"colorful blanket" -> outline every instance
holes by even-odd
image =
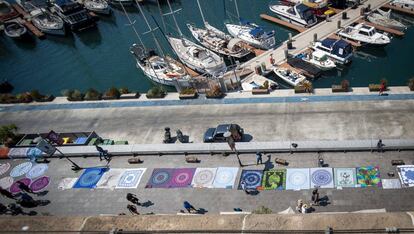
[[[282,190],[286,189],[286,169],[271,169],[273,170],[265,171],[264,174],[262,184],[263,189],[268,190]]]

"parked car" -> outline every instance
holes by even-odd
[[[236,141],[240,141],[243,139],[244,131],[238,124],[222,124],[220,125],[219,125],[215,128],[210,128],[205,132],[203,140],[205,142],[226,142],[226,138],[224,137],[224,133],[228,131],[232,133],[233,139]]]

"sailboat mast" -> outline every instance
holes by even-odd
[[[161,18],[161,19],[163,26],[164,31],[166,31],[166,26],[163,16],[163,14],[160,3],[159,1],[161,0],[157,0],[157,3]]]
[[[141,7],[139,2],[136,0],[135,0],[140,12],[141,12],[142,15],[147,26],[150,31],[154,41],[156,45],[158,50],[163,57],[164,57],[164,54],[160,45],[156,37],[155,36],[153,31],[154,31],[151,27],[146,17],[144,12]]]
[[[178,25],[177,21],[175,17],[175,15],[173,11],[169,0],[167,0],[167,3],[169,7],[171,14],[172,12],[173,19],[179,33],[180,37],[184,36],[183,35]]]
[[[133,22],[131,20],[122,3],[121,1],[120,4],[124,12],[124,13],[126,16],[136,35],[140,43],[143,47],[145,51],[147,50],[140,36],[139,35],[139,34],[136,29]]]
[[[203,12],[200,5],[199,0],[197,0],[198,7],[203,21],[204,26],[206,23],[203,13]]]
[[[237,14],[238,19],[240,22],[240,13],[239,12],[237,0],[233,0],[235,1],[235,6]]]

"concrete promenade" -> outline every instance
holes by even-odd
[[[307,48],[313,40],[314,34],[316,33],[318,37],[318,40],[324,39],[337,31],[338,29],[337,25],[340,20],[342,28],[355,22],[361,18],[360,13],[361,8],[370,5],[372,9],[376,9],[389,2],[389,0],[368,0],[354,10],[349,8],[343,11],[347,13],[347,19],[342,19],[342,12],[330,18],[330,22],[324,21],[309,29],[303,32],[296,35],[292,38],[294,40],[293,43],[294,48],[288,51],[291,54],[296,54],[301,52]],[[276,49],[269,50],[257,57],[241,65],[243,67],[247,67],[252,69],[256,66],[261,64],[261,63],[265,62],[267,67],[271,66],[269,59],[269,55],[272,54],[274,59],[277,64],[284,62],[285,58],[284,50],[287,49],[286,41]]]

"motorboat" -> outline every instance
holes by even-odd
[[[296,86],[300,84],[302,82],[306,80],[306,77],[290,69],[284,68],[279,68],[279,67],[273,69],[274,73],[283,80],[290,85],[295,87]]]
[[[0,0],[0,22],[4,22],[11,19],[18,17],[19,13],[15,10],[13,8],[7,1],[4,1]]]
[[[63,20],[59,17],[55,15],[52,14],[44,9],[39,8],[37,9],[30,12],[30,13],[32,17],[31,20],[34,26],[44,33],[56,35],[65,35],[66,33]]]
[[[331,60],[324,52],[317,50],[319,51],[313,51],[309,53],[307,53],[299,54],[298,57],[307,62],[315,66],[324,71],[330,70],[336,67],[336,66],[333,60]]]
[[[303,0],[302,3],[312,9],[312,11],[317,17],[321,18],[325,18],[325,17],[334,15],[336,12],[332,8],[328,7],[328,0]]]
[[[311,27],[316,24],[317,24],[317,19],[310,8],[307,6],[303,4],[298,4],[294,6],[290,6],[274,4],[275,5],[269,5],[269,9],[273,12],[281,19],[288,22],[299,26],[306,27]]]
[[[109,7],[108,3],[104,0],[85,0],[84,3],[85,8],[90,11],[100,14],[103,14],[108,15],[111,13],[111,9]]]
[[[243,20],[238,24],[225,24],[228,31],[233,37],[238,38],[251,45],[258,48],[266,50],[273,48],[275,45],[275,31],[273,30],[269,31],[265,31],[265,29],[255,24]]]
[[[314,50],[320,53],[322,53],[326,55],[330,58],[336,63],[341,64],[347,64],[351,62],[353,54],[353,49],[351,44],[343,40],[339,39],[326,38],[320,42],[315,42],[312,48]]]
[[[376,9],[378,10],[368,15],[367,18],[370,22],[389,28],[395,29],[401,31],[406,29],[407,27],[402,23],[396,20],[391,18],[391,9],[387,12],[380,9]]]
[[[243,41],[240,39],[235,39],[221,31],[210,25],[206,21],[205,25],[206,29],[198,28],[188,23],[187,26],[190,31],[195,39],[202,45],[208,49],[222,55],[229,56],[237,58],[243,58],[251,52],[243,47]]]
[[[414,9],[414,1],[412,0],[393,0],[391,3],[391,5],[393,5],[405,8]]]
[[[20,39],[27,33],[27,29],[21,24],[18,22],[13,21],[9,21],[4,23],[4,31],[6,35],[7,36],[14,39]]]
[[[390,43],[391,39],[385,33],[381,33],[377,32],[375,28],[371,26],[361,23],[354,26],[348,26],[342,29],[340,29],[337,33],[339,36],[347,39],[359,42],[363,45],[367,45],[384,46]]]
[[[189,79],[190,77],[186,72],[184,67],[179,63],[175,60],[169,57],[164,58],[158,55],[152,50],[147,52],[144,47],[134,43],[130,49],[131,54],[136,58],[136,64],[137,68],[141,69],[144,74],[154,82],[169,86],[174,86],[174,81],[181,79]]]
[[[71,30],[76,31],[80,31],[92,27],[96,26],[95,20],[92,17],[86,10],[83,6],[76,2],[72,0],[55,0],[52,4],[51,11],[56,14],[69,26]]]
[[[218,55],[213,52],[198,45],[185,38],[177,38],[170,36],[166,36],[173,49],[182,62],[186,65],[192,69],[197,71],[201,73],[207,73],[215,76],[225,72],[226,70],[226,66],[222,58]]]

